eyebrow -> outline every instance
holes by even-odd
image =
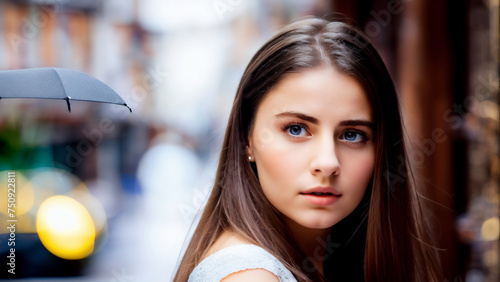
[[[289,111],[285,112],[284,112],[277,114],[276,113],[276,117],[283,117],[287,116],[294,117],[307,121],[314,124],[318,124],[318,119],[315,118],[311,116],[297,112]]]
[[[374,123],[370,121],[366,120],[347,120],[340,122],[340,126],[363,126],[368,127],[372,129],[374,128]]]
[[[286,111],[288,112],[284,112],[277,114],[276,113],[276,117],[285,117],[287,116],[291,117],[295,117],[309,122],[313,124],[318,124],[318,119],[316,118],[302,113],[290,111]],[[374,123],[368,120],[358,119],[355,119],[351,120],[345,120],[341,122],[340,122],[339,126],[343,127],[348,126],[364,126],[368,127],[372,129],[374,128]]]

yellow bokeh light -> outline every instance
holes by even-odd
[[[60,195],[54,196],[47,199],[41,204],[37,214],[36,220],[37,232],[42,244],[53,254],[64,259],[74,260],[78,259],[82,259],[90,255],[94,251],[95,233],[95,229],[93,221],[89,213],[81,203],[69,197]]]
[[[500,232],[500,225],[499,218],[495,217],[493,217],[484,221],[481,228],[481,238],[486,241],[491,241],[498,240]]]

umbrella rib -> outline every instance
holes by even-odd
[[[70,97],[66,97],[65,99],[67,103],[68,110],[71,114],[71,109],[70,100],[71,98]]]
[[[69,113],[70,111],[71,113],[71,108],[70,101],[71,97],[70,97],[66,94],[66,90],[64,84],[63,84],[58,72],[54,69],[52,67],[52,71],[56,74],[58,79],[61,86],[64,91],[64,93],[66,96],[66,98],[64,98],[66,101]]]

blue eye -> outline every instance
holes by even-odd
[[[352,143],[356,143],[364,141],[367,139],[365,134],[361,132],[351,130],[345,132],[341,135],[341,139],[343,139],[347,141]]]
[[[307,133],[304,125],[298,124],[290,124],[285,127],[286,133],[294,137],[300,137],[305,136],[306,132]]]

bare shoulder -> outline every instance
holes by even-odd
[[[241,236],[232,231],[226,230],[219,237],[215,242],[208,250],[205,255],[203,259],[204,259],[213,254],[223,249],[231,246],[247,244],[251,244],[251,242],[250,242]]]
[[[270,282],[274,282],[279,281],[278,277],[271,272],[264,269],[250,269],[248,270],[240,271],[229,275],[220,281],[223,282],[252,282],[257,281]]]

